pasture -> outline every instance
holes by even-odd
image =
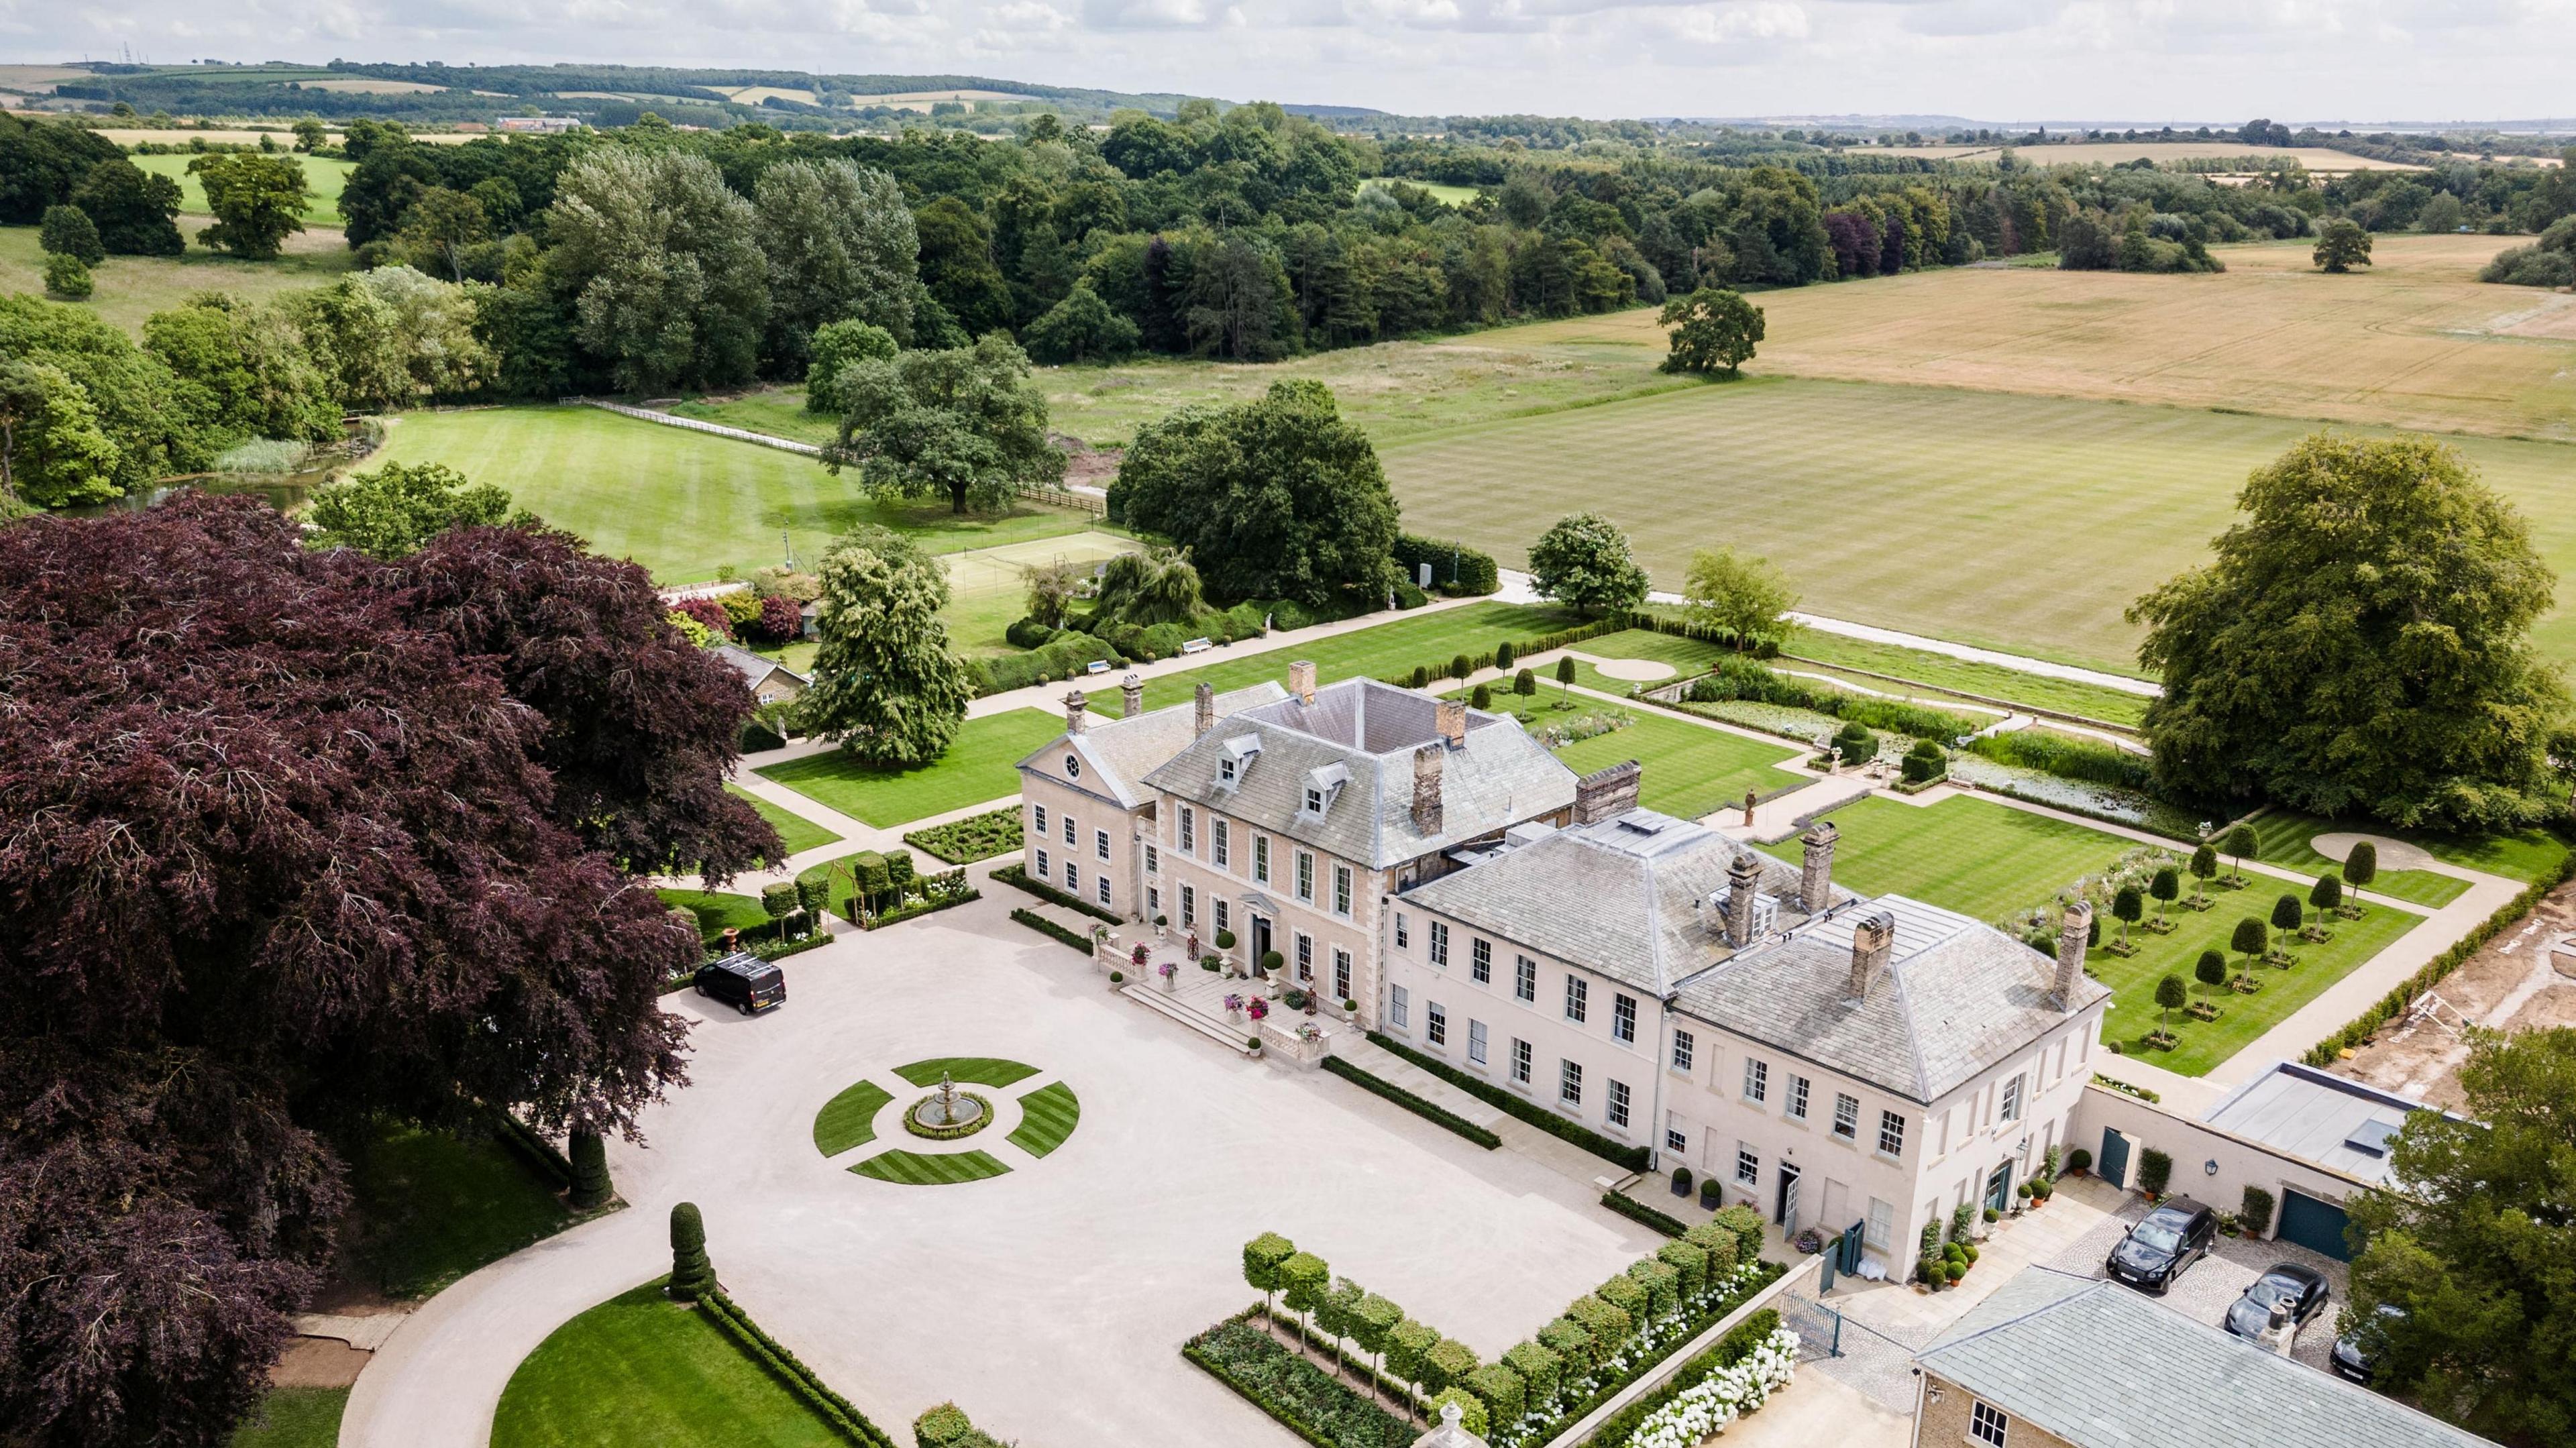
[[[339,224],[338,201],[354,163],[331,158],[289,155],[303,170],[309,193],[302,217],[307,226]],[[146,172],[171,177],[181,185],[182,197],[182,218],[212,215],[199,178],[187,170],[195,156],[183,154],[132,155],[133,164]],[[182,228],[193,238],[195,228],[182,221]]]
[[[1409,531],[1467,541],[1518,567],[1528,544],[1565,513],[1595,508],[1625,527],[1659,586],[1678,589],[1693,550],[1726,542],[1768,556],[1790,575],[1808,611],[2114,670],[2132,667],[2138,632],[2121,614],[2142,593],[2207,558],[2207,541],[2229,524],[2243,479],[2315,427],[2292,419],[1986,392],[1820,381],[1759,380],[1440,433],[1380,449]],[[2489,482],[2520,506],[2544,555],[2563,573],[2576,568],[2576,446],[2483,438],[2452,440]],[[2550,658],[2576,659],[2576,615],[2563,606],[2535,629],[2535,644]]]
[[[1089,514],[1024,506],[1004,515],[951,515],[945,502],[882,504],[866,498],[848,477],[833,477],[809,458],[570,405],[412,413],[400,418],[379,458],[407,463],[444,462],[475,482],[494,482],[510,491],[516,504],[586,539],[597,550],[641,563],[663,584],[710,579],[726,564],[746,572],[781,561],[785,550],[809,567],[838,535],[864,523],[895,528],[929,551],[943,553],[1080,533],[1093,522]]]
[[[2254,147],[2229,137],[2206,141],[2092,141],[2019,147],[1970,144],[1932,144],[1892,147],[1869,147],[1854,154],[1914,156],[1935,159],[1991,162],[2008,149],[2021,161],[2034,166],[2087,165],[2116,165],[2140,159],[2162,162],[2193,160],[2250,160],[2260,166],[2295,161],[2311,172],[2333,173],[2360,170],[2421,170],[2418,166],[2366,157],[2324,147]]]
[[[95,294],[80,305],[138,339],[147,316],[180,305],[198,293],[217,289],[247,300],[265,300],[281,293],[325,286],[354,270],[356,261],[337,230],[316,230],[288,238],[286,253],[271,261],[240,260],[195,244],[194,234],[206,219],[183,216],[180,227],[189,240],[188,250],[179,257],[111,257],[93,270]],[[0,227],[0,292],[44,296],[43,259],[36,226]]]

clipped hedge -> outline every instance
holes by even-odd
[[[850,1441],[871,1448],[898,1448],[894,1440],[748,1317],[721,1290],[707,1292],[699,1298],[699,1309],[828,1425]]]
[[[1039,898],[1114,925],[1124,923],[1118,915],[1029,877],[1021,864],[1014,863],[993,869],[991,878],[1014,887]]]
[[[1639,1202],[1619,1191],[1613,1190],[1604,1193],[1600,1200],[1602,1206],[1672,1238],[1681,1238],[1688,1229],[1684,1223],[1650,1206]]]
[[[1182,1355],[1315,1448],[1405,1448],[1417,1435],[1412,1426],[1373,1403],[1247,1321],[1257,1308],[1232,1317],[1183,1344]]]
[[[1010,913],[1012,920],[1051,937],[1089,957],[1093,952],[1093,946],[1088,938],[1028,909],[1015,907]]]
[[[1412,1112],[1488,1150],[1498,1149],[1502,1141],[1495,1133],[1337,1056],[1326,1055],[1321,1063],[1322,1068]]]
[[[571,1161],[552,1142],[528,1126],[513,1113],[496,1108],[490,1113],[498,1140],[551,1182],[555,1189],[564,1190],[571,1186],[575,1175]]]
[[[2309,1050],[2302,1059],[2307,1066],[2331,1066],[2342,1050],[2364,1044],[2381,1025],[2401,1014],[2422,993],[2433,988],[2502,931],[2519,922],[2551,891],[2576,876],[2576,851],[2571,851],[2554,871],[2529,886],[2340,1031]]]
[[[1392,555],[1408,580],[1419,580],[1421,564],[1431,565],[1434,588],[1450,596],[1488,596],[1500,590],[1499,568],[1493,556],[1453,541],[1434,540],[1408,534],[1398,536]]]
[[[1065,631],[1043,646],[1020,654],[968,661],[980,697],[1043,683],[1063,681],[1085,676],[1087,664],[1100,660],[1115,665],[1124,661],[1118,650],[1105,641],[1083,633]]]
[[[1742,1360],[1780,1328],[1780,1317],[1776,1309],[1765,1308],[1750,1315],[1705,1352],[1682,1366],[1667,1382],[1609,1418],[1585,1442],[1585,1448],[1626,1448],[1639,1428],[1671,1401],[1717,1372]]]
[[[2155,789],[2151,764],[2146,756],[2129,753],[2104,742],[2036,729],[2028,729],[1973,739],[1968,749],[1996,762],[2092,783],[2149,793]]]
[[[1511,1115],[1632,1172],[1647,1171],[1651,1155],[1645,1146],[1621,1144],[1519,1097],[1414,1050],[1384,1034],[1371,1031],[1368,1040]]]

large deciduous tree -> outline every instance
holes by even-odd
[[[320,547],[348,547],[381,559],[397,559],[413,553],[452,526],[497,525],[509,515],[510,494],[495,484],[474,485],[454,470],[437,463],[410,465],[390,461],[373,470],[336,479],[315,491],[305,518],[319,529],[311,541]]]
[[[2337,218],[2321,224],[2313,254],[2314,263],[2327,273],[2346,273],[2355,265],[2371,265],[2372,237],[2360,224],[2347,218]]]
[[[1601,514],[1587,512],[1568,516],[1551,527],[1528,551],[1535,591],[1593,615],[1612,609],[1634,608],[1642,603],[1648,591],[1648,575],[1635,563],[1627,535]]]
[[[120,451],[99,426],[97,414],[86,393],[63,369],[44,363],[19,360],[0,363],[0,520],[29,507],[44,508],[111,501],[120,493],[114,481]]]
[[[2216,561],[2173,580],[2133,604],[2129,617],[2149,627],[2139,656],[2165,683],[2144,717],[2159,780],[2183,795],[2219,802],[2256,796],[2328,816],[2359,813],[2407,826],[2474,830],[2533,822],[2563,809],[2564,785],[2551,760],[2576,753],[2563,684],[2527,647],[2528,628],[2550,607],[2553,578],[2512,506],[2484,486],[2452,450],[2421,436],[2379,441],[2318,434],[2254,474],[2238,499],[2245,518],[2215,540]]]
[[[2413,1111],[2391,1145],[2391,1186],[2362,1193],[2348,1208],[2358,1243],[2345,1319],[2371,1360],[2375,1388],[2397,1394],[2482,1435],[2514,1445],[2563,1444],[2576,1437],[2576,1375],[2568,1367],[2569,1346],[2576,1343],[2576,1290],[2567,1265],[2576,1259],[2576,1216],[2568,1208],[2576,1176],[2576,1030],[2560,1027],[2513,1036],[2475,1033],[2459,1079],[2467,1101],[2462,1115]],[[2377,1312],[2382,1303],[2404,1309],[2402,1319]]]
[[[837,741],[846,752],[868,764],[917,765],[936,761],[953,740],[975,691],[964,663],[952,653],[941,611],[949,600],[948,576],[942,564],[890,530],[863,526],[828,550],[819,568],[822,590],[817,624],[821,642],[813,666],[814,683],[797,705],[798,722],[807,732]]]
[[[1187,406],[1139,430],[1110,491],[1112,512],[1137,528],[1169,537],[1187,550],[1213,599],[1226,603],[1255,598],[1289,598],[1308,604],[1380,605],[1396,573],[1397,508],[1373,448],[1362,431],[1339,417],[1332,393],[1321,383],[1303,380],[1273,383],[1265,397],[1239,406]]]
[[[341,409],[332,377],[314,363],[311,345],[285,309],[245,303],[221,293],[206,293],[179,307],[151,315],[144,323],[145,346],[172,370],[192,423],[208,432],[210,443],[228,445],[249,438],[327,441],[341,435]]]
[[[1031,379],[1028,357],[1005,333],[989,333],[971,347],[910,352],[846,365],[832,384],[846,406],[838,443],[823,449],[824,465],[836,474],[844,467],[858,466],[863,487],[881,496],[949,498],[954,512],[1007,507],[1024,488],[1061,482],[1065,453],[1047,440],[1047,399]]]
[[[750,378],[759,360],[769,299],[766,261],[756,241],[756,213],[751,203],[729,189],[712,161],[683,151],[617,147],[595,150],[562,173],[546,221],[548,272],[574,299],[579,342],[607,366],[619,389],[648,392],[671,386],[717,386]]]
[[[1787,626],[1785,616],[1798,605],[1798,595],[1779,570],[1764,557],[1738,554],[1731,546],[1696,552],[1686,576],[1685,595],[1691,621],[1734,638],[1740,647],[1748,647],[1758,640],[1777,637]]]
[[[613,734],[629,722],[572,719],[440,589],[486,568],[511,575],[547,610],[581,575],[568,542],[498,529],[451,535],[442,566],[397,570],[353,552],[303,549],[293,525],[251,500],[191,497],[151,510],[0,531],[0,970],[12,983],[0,1046],[0,1403],[11,1442],[32,1445],[216,1445],[257,1400],[348,1198],[333,1137],[378,1113],[450,1120],[484,1103],[513,1105],[540,1127],[630,1131],[640,1109],[682,1078],[683,1023],[656,1008],[661,982],[699,956],[695,934],[563,821],[585,803],[545,761],[558,729]],[[601,614],[573,605],[543,631],[556,655],[622,650]],[[721,724],[726,742],[752,702],[737,683]],[[665,707],[639,689],[602,710]]]
[[[909,336],[919,242],[914,220],[893,177],[843,160],[795,160],[776,163],[763,170],[753,190],[761,247],[767,258],[770,299],[768,355],[789,376],[803,371],[815,330],[826,324],[854,320],[875,325],[898,337]]]
[[[1659,324],[1668,330],[1669,357],[1660,365],[1665,372],[1702,374],[1721,370],[1729,377],[1737,375],[1743,362],[1752,358],[1765,333],[1764,311],[1731,289],[1702,288],[1689,295],[1668,300],[1659,315]]]
[[[193,158],[186,169],[198,177],[216,224],[199,231],[200,242],[247,258],[264,259],[276,257],[286,236],[304,230],[301,219],[309,188],[300,162],[290,156],[266,156],[245,152],[214,152]]]
[[[992,233],[982,218],[955,196],[940,196],[916,211],[914,221],[918,244],[918,275],[927,292],[970,336],[1010,325],[1014,306],[1007,283],[992,255]]]
[[[174,178],[146,172],[122,156],[98,162],[73,188],[69,200],[94,221],[106,252],[119,255],[178,255],[185,251],[185,241],[175,222],[185,194]]]

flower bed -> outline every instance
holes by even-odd
[[[1247,1321],[1248,1313],[1231,1318],[1186,1342],[1183,1355],[1303,1439],[1322,1448],[1402,1448],[1417,1437],[1414,1429]]]
[[[2131,789],[2071,779],[1962,752],[1951,757],[1949,771],[1954,782],[1988,792],[2163,836],[2187,843],[2196,843],[2202,838],[2202,822],[2187,811]]]
[[[943,888],[934,895],[919,897],[896,909],[878,913],[858,922],[862,930],[872,931],[922,915],[959,906],[981,898],[978,890],[962,885],[962,870],[956,886]]]
[[[1650,1320],[1643,1330],[1623,1344],[1609,1360],[1580,1375],[1570,1375],[1557,1394],[1558,1410],[1536,1405],[1515,1424],[1497,1425],[1488,1438],[1495,1448],[1524,1448],[1549,1442],[1659,1364],[1755,1294],[1787,1269],[1759,1259],[1743,1264],[1673,1312]]]
[[[1672,1382],[1623,1411],[1587,1440],[1586,1448],[1692,1448],[1725,1429],[1735,1418],[1759,1409],[1770,1394],[1791,1382],[1799,1340],[1795,1333],[1779,1327],[1776,1311],[1759,1312],[1674,1376]]]
[[[904,841],[951,865],[964,865],[1018,850],[1023,840],[1018,809],[1001,809],[906,833]]]

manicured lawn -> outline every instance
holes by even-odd
[[[500,1399],[492,1424],[492,1448],[633,1448],[637,1446],[766,1445],[770,1448],[842,1448],[844,1439],[695,1309],[665,1300],[659,1281],[627,1292],[574,1318],[545,1339],[516,1369]]]
[[[335,230],[289,238],[287,252],[267,262],[238,259],[196,245],[193,234],[205,223],[199,218],[182,218],[181,227],[189,242],[188,251],[177,257],[111,257],[93,270],[95,294],[80,305],[137,338],[145,319],[152,313],[176,307],[200,292],[218,290],[246,300],[265,300],[280,294],[324,286],[355,270],[355,259]],[[35,226],[0,227],[0,292],[43,294],[43,258]]]
[[[2345,827],[2292,811],[2272,809],[2252,821],[2260,842],[2257,859],[2312,874],[2341,873],[2345,861],[2318,854],[2308,842],[2319,833],[2354,831],[2394,836],[2387,828],[2373,824]],[[2386,896],[2437,907],[2447,903],[2470,888],[2466,881],[2424,870],[2392,870],[2383,864],[2363,896]]]
[[[668,906],[688,910],[697,917],[702,937],[712,942],[729,926],[746,934],[773,929],[775,923],[758,898],[736,893],[664,888],[656,892]]]
[[[950,1057],[928,1059],[895,1068],[895,1074],[917,1086],[933,1086],[945,1072],[957,1083],[1006,1087],[1037,1073],[1037,1068],[1015,1061],[1002,1058]]]
[[[790,855],[831,844],[843,838],[838,833],[735,786],[727,785],[728,791],[750,802],[758,814],[778,831],[785,851]]]
[[[745,572],[782,561],[782,547],[791,547],[800,565],[810,566],[836,537],[863,523],[896,528],[930,551],[942,553],[1086,531],[1091,515],[1029,506],[1001,515],[952,516],[944,502],[880,506],[861,493],[852,478],[832,476],[813,460],[777,450],[673,428],[589,408],[558,405],[405,415],[391,431],[383,456],[400,462],[445,462],[476,482],[496,483],[548,522],[579,534],[601,552],[637,561],[665,584],[710,579],[726,564]]]
[[[1640,804],[1682,818],[1697,818],[1730,804],[1740,805],[1748,788],[1763,794],[1808,782],[1806,777],[1776,767],[1800,756],[1788,747],[1666,717],[1642,706],[1628,706],[1636,721],[1629,726],[1558,749],[1556,758],[1580,775],[1634,758],[1643,766]],[[1537,718],[1543,725],[1549,716],[1542,710]],[[1580,710],[1557,717],[1578,718]]]
[[[2214,892],[2219,903],[2210,911],[2169,910],[2179,929],[2164,937],[2133,929],[2130,939],[2143,950],[2127,960],[2099,946],[2088,954],[2088,970],[2116,993],[2103,1027],[2103,1037],[2161,1067],[2187,1075],[2201,1075],[2228,1058],[2418,924],[2422,918],[2385,904],[2369,907],[2362,921],[2332,921],[2333,940],[2312,946],[2290,937],[2286,947],[2299,963],[2287,970],[2258,965],[2250,972],[2264,987],[2251,996],[2199,983],[2192,971],[2203,949],[2217,949],[2226,957],[2230,976],[2245,968],[2242,957],[2229,950],[2229,936],[2238,921],[2250,915],[2267,921],[2273,902],[2283,893],[2306,894],[2281,880],[2258,877],[2243,891]],[[2177,1010],[2170,1027],[2181,1041],[2171,1052],[2144,1050],[2141,1040],[2163,1016],[2153,1001],[2155,987],[2168,973],[2182,977],[2193,1001],[2215,1001],[2223,1012],[2216,1022],[2201,1022]],[[2104,921],[2104,941],[2116,939],[2117,922]]]
[[[840,1092],[818,1113],[813,1126],[813,1140],[820,1154],[829,1157],[874,1140],[873,1116],[894,1098],[879,1086],[863,1080]]]
[[[1650,660],[1670,665],[1675,672],[1665,680],[1644,681],[1617,679],[1601,673],[1589,660],[1577,659],[1576,686],[1624,696],[1641,684],[1651,687],[1674,678],[1687,677],[1708,671],[1727,652],[1726,648],[1681,636],[1640,629],[1630,629],[1573,645],[1571,651],[1601,658]],[[1553,665],[1536,670],[1542,697],[1556,686]]]
[[[1027,613],[1027,573],[1030,568],[1054,562],[1069,563],[1084,571],[1139,546],[1134,539],[1097,530],[946,555],[952,595],[942,614],[954,650],[967,656],[988,657],[1021,652],[1005,637],[1009,626]]]
[[[1354,677],[1387,678],[1409,673],[1415,665],[1444,664],[1459,653],[1481,654],[1506,641],[1517,642],[1578,623],[1570,609],[1488,602],[1433,613],[1398,616],[1385,623],[1147,680],[1145,706],[1151,709],[1189,701],[1198,682],[1208,682],[1220,693],[1272,679],[1284,683],[1290,661],[1309,660],[1317,664],[1319,684]],[[1114,678],[1089,694],[1093,712],[1118,713],[1120,697]]]
[[[335,1448],[350,1388],[330,1388],[271,1388],[258,1411],[229,1437],[226,1448]]]
[[[297,155],[290,157],[303,168],[308,194],[302,218],[307,226],[322,225],[337,227],[341,219],[337,206],[348,175],[356,168],[353,162],[331,158]],[[199,177],[188,173],[188,165],[197,157],[188,154],[130,155],[135,166],[149,173],[166,175],[177,181],[182,188],[181,226],[191,236],[212,215]]]
[[[1063,1143],[1075,1129],[1080,1115],[1079,1102],[1071,1088],[1062,1082],[1056,1082],[1020,1098],[1025,1116],[1022,1125],[1008,1136],[1009,1140],[1036,1156],[1046,1156]]]
[[[1907,679],[1935,690],[1951,690],[2133,727],[2141,722],[2148,700],[2145,696],[1894,646],[1800,628],[1782,652],[1819,663]],[[1853,681],[1890,693],[1886,682],[1861,679]],[[1785,660],[1785,666],[1797,667],[1795,660]]]
[[[427,1297],[469,1272],[563,1229],[573,1218],[551,1186],[496,1140],[391,1124],[376,1135],[353,1163],[351,1183],[361,1226],[348,1247],[357,1274],[391,1297]]]
[[[903,837],[906,843],[951,865],[963,865],[1020,849],[1022,842],[1021,812],[1016,808],[1005,808],[908,833]]]
[[[725,400],[696,400],[679,403],[668,410],[673,414],[815,445],[828,445],[838,441],[838,416],[806,412],[803,387],[766,389]]]
[[[1837,881],[1865,894],[1899,894],[1991,922],[2042,904],[2080,877],[2102,873],[2130,844],[2117,836],[1963,795],[1924,808],[1879,797],[1865,798],[1828,815],[1840,834],[1833,868]],[[1794,863],[1802,854],[1795,838],[1763,848]]]
[[[935,763],[912,769],[880,770],[863,765],[837,749],[760,768],[758,773],[804,794],[833,809],[874,826],[891,827],[1014,794],[1018,788],[1015,763],[1063,731],[1061,718],[1037,709],[1020,709],[965,721],[947,753]]]
[[[984,1179],[1007,1173],[1011,1168],[982,1150],[943,1154],[925,1154],[894,1148],[871,1157],[849,1168],[855,1174],[903,1185],[953,1184]]]

